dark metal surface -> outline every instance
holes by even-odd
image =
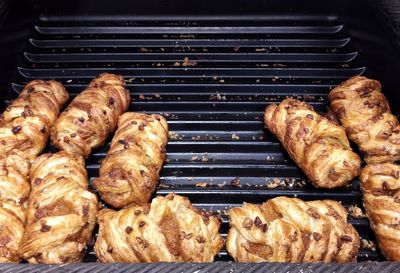
[[[378,262],[366,262],[355,264],[335,264],[313,263],[315,264],[299,263],[288,264],[278,263],[247,263],[219,262],[213,263],[201,263],[197,264],[183,263],[164,263],[142,264],[103,264],[95,263],[73,264],[58,266],[35,265],[23,264],[16,265],[10,264],[0,264],[0,272],[28,272],[32,273],[41,272],[51,273],[56,272],[91,272],[114,273],[176,273],[180,272],[191,273],[274,273],[282,272],[289,273],[335,273],[366,272],[393,273],[400,272],[400,263]]]

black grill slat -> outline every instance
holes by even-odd
[[[38,78],[59,80],[64,83],[72,98],[84,89],[92,78],[103,72],[121,73],[125,78],[133,99],[128,110],[162,114],[169,120],[170,138],[167,150],[167,158],[156,194],[164,195],[173,192],[187,196],[196,207],[213,210],[222,214],[223,222],[220,232],[225,236],[229,229],[226,210],[246,202],[260,203],[276,196],[293,196],[310,200],[329,198],[340,201],[346,207],[355,204],[361,206],[361,194],[356,180],[347,188],[330,190],[316,189],[306,181],[305,177],[283,149],[278,140],[263,128],[263,111],[268,104],[280,101],[289,96],[307,101],[317,111],[326,112],[327,94],[332,87],[349,77],[362,74],[366,69],[358,60],[358,50],[353,45],[344,25],[333,17],[290,16],[266,17],[204,17],[180,18],[140,17],[136,19],[119,17],[113,20],[96,17],[41,17],[31,35],[18,70],[19,74],[12,84],[13,95],[19,93],[28,81]],[[110,143],[95,150],[86,163],[91,182],[98,174],[99,162],[106,154]],[[363,239],[374,240],[367,218],[354,218],[350,216],[348,221],[356,227]],[[365,249],[358,254],[358,261],[383,259],[379,252]],[[231,260],[224,248],[216,259],[222,261]],[[95,261],[94,250],[90,249],[85,261]],[[192,66],[182,67],[185,58],[196,62]],[[237,176],[240,180],[240,187],[231,186],[231,182]],[[279,187],[270,186],[277,182],[281,183]]]
[[[57,48],[80,48],[84,47],[97,48],[109,48],[132,47],[157,47],[155,48],[164,47],[241,47],[289,47],[302,48],[306,47],[327,48],[338,48],[346,46],[350,40],[350,38],[345,38],[343,39],[245,39],[198,39],[194,40],[176,39],[100,39],[93,40],[85,39],[56,39],[52,40],[30,39],[31,45],[38,48],[48,48],[52,49]]]
[[[330,79],[335,78],[344,79],[361,74],[365,71],[364,67],[350,69],[322,68],[232,68],[198,68],[193,67],[177,68],[87,68],[77,68],[73,69],[69,68],[63,69],[54,68],[42,69],[35,69],[18,67],[19,73],[26,78],[32,79],[35,78],[91,78],[107,71],[128,76],[129,77],[150,78],[160,77],[158,78],[212,78],[216,77],[221,78],[272,78],[276,77],[289,79],[296,78],[321,78]]]
[[[84,62],[91,62],[95,63],[102,62],[163,62],[181,62],[186,58],[198,62],[273,62],[279,62],[283,63],[288,62],[294,63],[301,62],[349,62],[356,57],[357,52],[333,54],[325,53],[271,53],[267,54],[259,53],[172,53],[168,54],[160,53],[88,53],[48,54],[26,53],[25,56],[30,62],[41,63],[45,63]]]
[[[262,34],[266,33],[279,34],[292,34],[296,33],[305,34],[331,34],[338,33],[343,27],[343,25],[337,25],[333,26],[268,26],[242,27],[238,26],[230,27],[215,27],[211,26],[207,27],[167,27],[163,26],[149,27],[112,26],[114,27],[104,26],[98,27],[93,26],[79,27],[58,27],[36,26],[37,33],[50,35],[71,34],[139,34],[148,33],[162,34],[166,33],[179,34],[203,33],[212,34],[218,33],[219,34],[235,33],[246,34]]]

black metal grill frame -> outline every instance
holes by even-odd
[[[83,89],[94,75],[107,71],[124,75],[133,99],[129,110],[163,114],[169,122],[171,135],[167,150],[167,159],[156,194],[164,195],[173,192],[187,196],[195,206],[219,212],[224,216],[221,232],[225,237],[228,230],[226,210],[243,202],[260,203],[277,196],[294,196],[307,200],[328,198],[341,201],[346,207],[355,204],[361,207],[361,196],[356,179],[347,189],[321,190],[312,187],[275,138],[262,127],[263,109],[270,103],[292,96],[308,102],[319,112],[326,111],[328,93],[331,88],[351,76],[371,72],[345,23],[335,16],[292,15],[288,16],[134,16],[97,17],[93,16],[41,16],[37,18],[18,61],[17,73],[12,80],[5,104],[17,95],[27,81],[37,78],[59,80],[64,83],[72,98]],[[105,265],[89,263],[54,268],[54,270],[126,270],[133,271],[184,270],[213,272],[275,270],[303,270],[327,272],[384,268],[388,272],[399,268],[397,263],[372,263],[364,261],[383,261],[380,252],[362,249],[358,257],[360,263],[352,265],[264,264],[237,264],[230,262],[216,262],[210,265],[204,264]],[[106,155],[108,145],[95,151],[86,162],[91,181],[98,173],[98,162]],[[375,240],[366,218],[355,218],[350,216],[349,220],[356,228],[363,239]],[[46,266],[33,267],[28,265],[11,266],[0,265],[0,270],[52,270]],[[224,249],[216,261],[231,261]],[[95,262],[94,253],[90,248],[85,262]],[[195,66],[182,67],[186,56]],[[240,181],[240,187],[232,186],[230,182],[237,177]],[[266,185],[279,182],[287,186],[275,188]]]

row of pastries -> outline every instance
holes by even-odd
[[[97,222],[99,230],[94,249],[99,262],[211,262],[225,244],[219,232],[221,221],[219,216],[193,207],[188,198],[174,194],[151,199],[159,180],[159,175],[165,160],[168,137],[168,122],[160,115],[126,112],[131,101],[122,76],[105,73],[96,78],[59,114],[69,95],[62,85],[55,81],[35,81],[28,83],[18,97],[7,107],[0,120],[0,262],[18,262],[24,259],[31,263],[65,263],[82,261],[88,246],[93,239],[93,231]],[[332,109],[344,127],[316,113],[311,106],[294,99],[287,99],[278,105],[272,104],[267,107],[264,118],[266,126],[280,141],[315,187],[332,188],[347,185],[353,178],[360,175],[365,207],[373,229],[377,235],[379,245],[387,259],[394,260],[399,259],[398,193],[400,166],[390,163],[400,156],[400,142],[396,141],[399,133],[397,120],[391,113],[386,99],[380,91],[380,83],[361,77],[351,79],[333,90],[330,95]],[[261,204],[247,204],[229,210],[230,229],[225,243],[228,253],[238,262],[276,261],[281,262],[355,262],[360,244],[359,234],[347,221],[347,212],[340,203],[332,200],[304,201],[297,198],[278,197]],[[101,163],[98,177],[92,182],[103,201],[116,210],[100,207],[97,195],[89,190],[85,160],[95,148],[102,146],[115,130],[109,150]],[[350,147],[347,136],[358,145],[367,163],[372,163],[361,171],[361,159]],[[61,152],[40,155],[49,139]],[[356,125],[354,108],[361,117]],[[370,119],[377,120],[378,126]]]

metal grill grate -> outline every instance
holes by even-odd
[[[306,199],[330,198],[341,201],[347,207],[354,204],[361,206],[360,194],[357,180],[347,189],[317,190],[311,186],[274,137],[263,128],[263,111],[268,103],[280,101],[289,95],[307,101],[318,111],[326,111],[327,95],[331,87],[354,75],[362,74],[366,69],[357,61],[357,51],[343,25],[332,17],[292,17],[261,17],[253,18],[241,17],[155,18],[151,17],[125,18],[77,17],[41,17],[33,30],[18,70],[19,74],[12,85],[14,91],[19,92],[27,81],[37,78],[47,79],[52,78],[62,81],[73,97],[82,90],[94,76],[107,71],[124,75],[133,99],[129,110],[163,114],[168,119],[171,131],[166,161],[157,194],[173,192],[187,196],[196,206],[221,212],[224,216],[221,231],[225,237],[229,226],[224,212],[231,207],[241,205],[243,201],[259,203],[280,195],[295,196]],[[99,166],[97,162],[105,156],[108,146],[97,150],[87,161],[87,168],[91,177],[97,176]],[[363,239],[374,240],[367,219],[350,217],[350,222],[356,227]],[[358,257],[359,261],[382,259],[380,254],[369,249],[362,249]],[[224,249],[216,260],[231,260]],[[240,180],[240,187],[231,186],[231,181],[238,176]],[[94,262],[95,256],[91,250],[86,260]],[[282,185],[275,188],[274,184]]]

